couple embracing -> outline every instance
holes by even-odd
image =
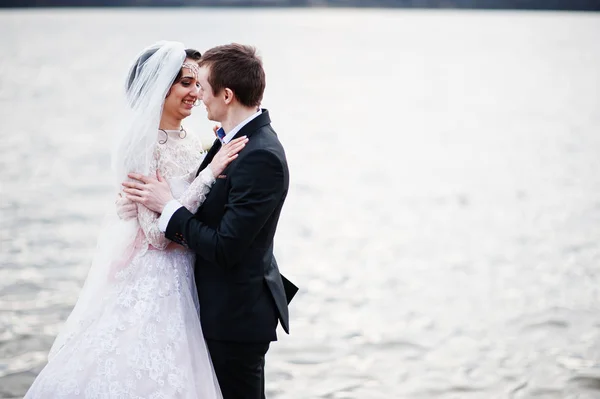
[[[27,393],[25,398],[112,398],[159,399],[265,398],[264,365],[269,343],[276,340],[277,323],[289,334],[288,304],[298,289],[280,274],[273,253],[273,239],[290,180],[284,150],[271,125],[268,110],[259,108],[265,87],[265,73],[253,47],[236,44],[218,46],[201,54],[176,42],[160,42],[145,49],[135,60],[126,79],[126,112],[113,157],[116,179],[123,187],[125,196],[117,202],[117,212],[109,214],[100,235],[96,255],[77,303],[51,349],[48,362]],[[198,139],[183,128],[182,122],[200,102],[205,104],[209,119],[220,123],[215,142],[205,155]]]

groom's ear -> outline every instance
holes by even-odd
[[[233,102],[235,96],[233,91],[229,88],[224,88],[223,90],[224,94],[224,98],[225,104],[229,105],[230,104]]]

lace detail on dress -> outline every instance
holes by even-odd
[[[53,359],[35,381],[25,398],[114,398],[131,399],[162,398],[211,399],[220,398],[197,314],[198,302],[194,291],[193,274],[193,254],[186,250],[179,249],[163,251],[148,251],[145,256],[138,256],[128,267],[117,274],[116,280],[98,301],[97,309],[92,309],[79,336],[74,337]]]
[[[179,198],[179,202],[191,212],[195,213],[204,201],[210,189],[216,180],[210,167],[207,167],[200,173],[188,188],[183,195]]]
[[[217,399],[222,398],[201,328],[199,316],[199,306],[193,272],[194,256],[192,252],[176,246],[162,251],[148,248],[165,248],[169,242],[158,229],[158,215],[140,206],[138,218],[143,234],[138,234],[138,239],[143,245],[141,250],[108,278],[89,305],[71,334],[35,380],[24,398],[31,399],[61,398],[110,399]],[[209,169],[194,179],[203,156],[199,140],[189,135],[186,139],[169,140],[163,145],[158,144],[155,154],[156,167],[169,182],[174,195],[191,210],[195,211],[204,199],[214,180]]]
[[[169,182],[175,198],[190,211],[195,213],[205,198],[215,180],[209,168],[205,169],[196,179],[195,174],[204,156],[200,141],[195,137],[190,135],[183,139],[176,138],[167,140],[165,144],[157,144],[154,154],[154,162],[151,169],[158,170],[165,179]],[[146,251],[149,244],[160,250],[165,249],[171,241],[165,238],[163,233],[158,229],[158,214],[140,205],[138,209],[138,221],[146,239],[142,247],[142,252]]]

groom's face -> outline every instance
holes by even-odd
[[[208,120],[210,120],[219,122],[223,120],[225,115],[225,104],[220,95],[215,96],[212,88],[208,81],[210,71],[207,65],[199,68],[198,79],[200,86],[200,98],[206,107]]]

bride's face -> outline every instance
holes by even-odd
[[[174,118],[181,120],[191,115],[194,102],[198,99],[199,93],[199,85],[197,73],[193,70],[184,66],[181,71],[181,78],[175,82],[170,89],[163,106],[163,114],[166,114]],[[186,59],[184,63],[188,64],[197,65],[197,61]]]

